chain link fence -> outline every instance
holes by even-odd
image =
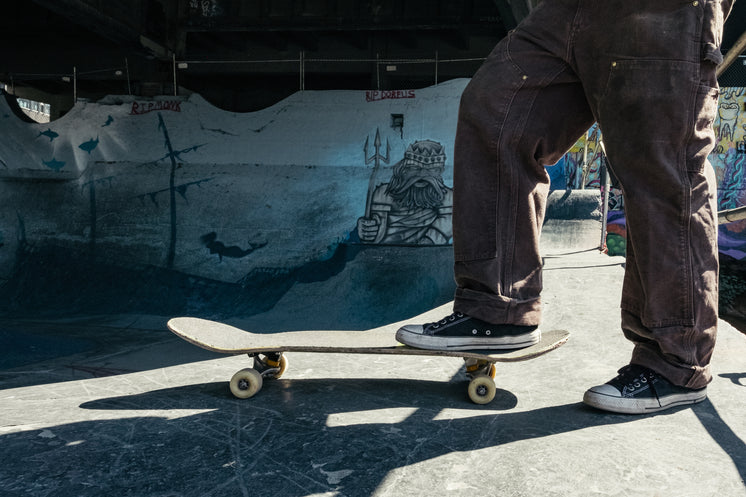
[[[742,55],[735,60],[731,65],[718,79],[721,87],[746,87],[746,56]]]

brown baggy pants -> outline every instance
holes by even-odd
[[[544,0],[519,26],[500,42],[467,86],[461,100],[455,150],[454,194],[455,310],[490,322],[536,325],[540,322],[541,262],[539,242],[549,182],[544,166],[556,162],[595,121],[600,124],[610,164],[623,189],[628,228],[627,259],[621,307],[623,332],[635,345],[631,362],[651,368],[678,385],[699,389],[711,380],[709,364],[715,340],[717,323],[718,266],[715,175],[707,157],[716,142],[712,126],[717,111],[718,89],[715,74],[723,23],[734,0]]]

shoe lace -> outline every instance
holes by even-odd
[[[619,370],[619,374],[617,378],[618,383],[629,391],[631,392],[648,385],[655,391],[654,382],[657,375],[654,371],[634,365],[628,365]]]
[[[453,322],[457,319],[460,319],[464,317],[464,314],[459,312],[454,312],[437,322],[429,323],[424,326],[428,328],[437,329],[451,322]]]

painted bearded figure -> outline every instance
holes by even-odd
[[[395,165],[391,182],[378,186],[373,193],[369,217],[358,218],[358,234],[362,242],[379,244],[440,245],[449,244],[452,234],[452,189],[446,186],[442,177],[446,159],[444,147],[439,143],[428,140],[412,143],[407,149],[403,160]]]

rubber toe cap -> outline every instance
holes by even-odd
[[[589,389],[587,393],[589,394],[600,395],[611,397],[621,397],[621,394],[618,389],[608,384],[604,384],[602,385],[596,386]]]
[[[402,327],[397,331],[397,335],[404,333],[407,334],[411,334],[422,335],[423,333],[424,327],[421,325],[409,324],[411,325],[406,325]]]

